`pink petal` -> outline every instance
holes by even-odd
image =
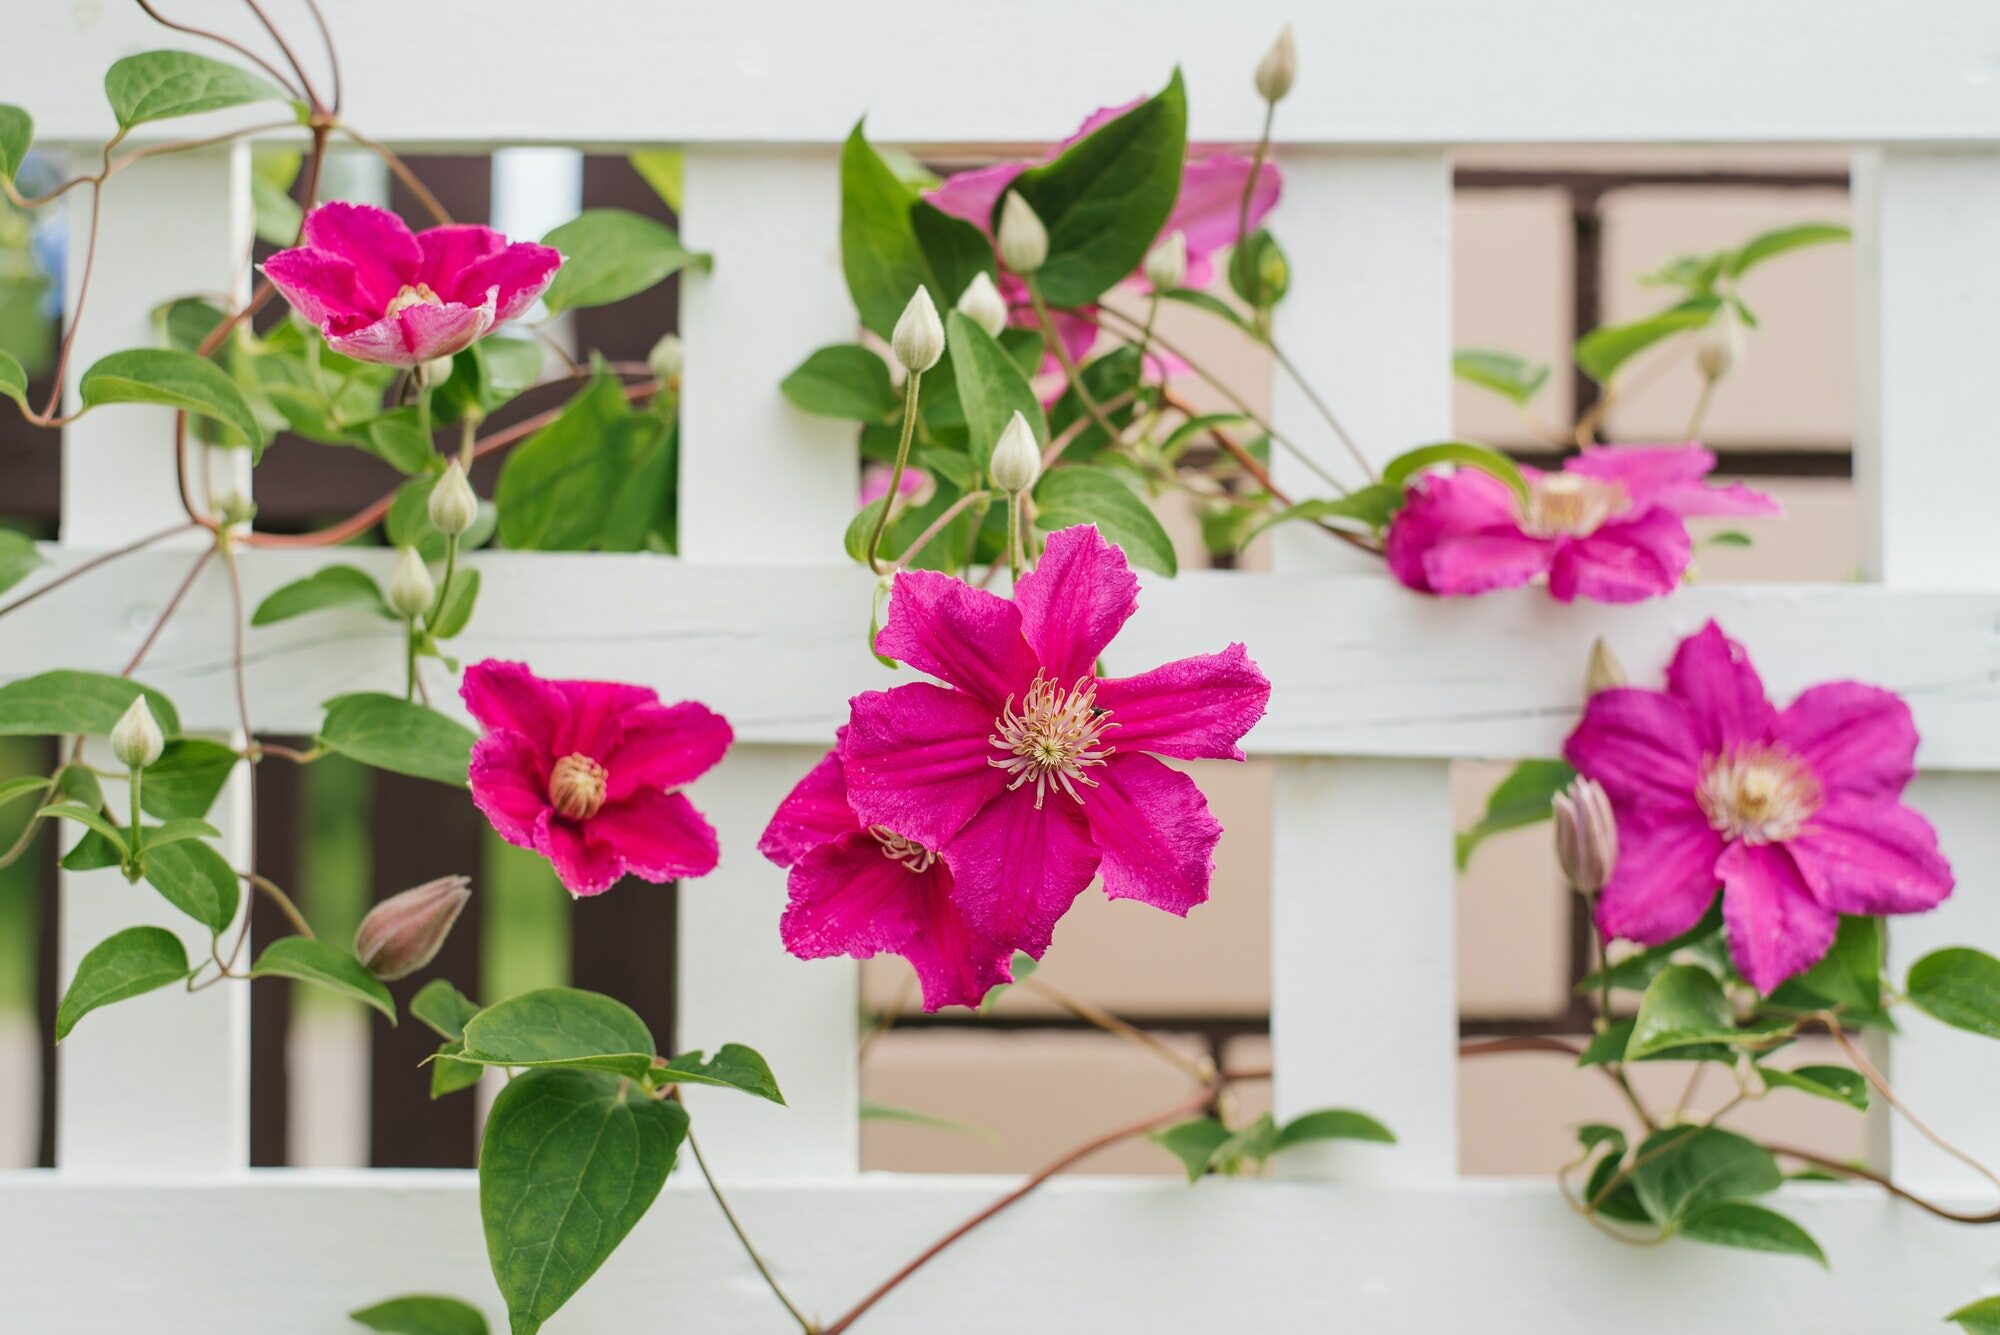
[[[1049,946],[1055,926],[1098,871],[1099,857],[1079,804],[1065,795],[1051,791],[1037,810],[1032,784],[999,795],[974,816],[943,851],[957,884],[956,898],[969,924],[981,935],[1040,958]]]
[[[536,847],[536,824],[551,805],[548,795],[548,763],[527,736],[515,731],[491,731],[473,746],[468,773],[472,799],[503,839],[520,847]]]
[[[546,757],[553,758],[558,737],[566,731],[570,714],[568,702],[558,683],[541,680],[524,664],[488,658],[467,667],[460,688],[461,697],[472,716],[487,729],[520,732]]]
[[[1815,898],[1784,845],[1752,845],[1738,841],[1728,846],[1715,867],[1724,884],[1723,913],[1731,957],[1740,973],[1760,992],[1768,994],[1782,981],[1803,972],[1823,958],[1838,928],[1838,915]]]
[[[548,287],[563,260],[556,249],[534,243],[516,242],[478,261],[447,280],[452,286],[452,292],[438,291],[448,299],[477,305],[497,290],[497,301],[493,324],[511,321],[527,311]]]
[[[972,223],[991,235],[994,210],[1006,188],[1030,164],[1022,161],[1011,161],[953,174],[940,185],[923,196],[925,201],[947,214]]]
[[[1693,798],[1705,752],[1702,730],[1688,705],[1670,696],[1641,688],[1623,687],[1599,691],[1589,697],[1578,725],[1565,742],[1564,756],[1578,771],[1602,785],[1620,813],[1643,811],[1686,814],[1699,811]]]
[[[574,896],[596,895],[608,889],[622,876],[625,869],[624,860],[609,843],[590,840],[581,826],[556,817],[552,809],[542,813],[534,833],[534,848],[548,859],[562,884]]]
[[[1802,833],[1786,845],[1805,881],[1821,904],[1843,913],[1877,915],[1928,911],[1949,896],[1955,884],[1951,866],[1939,850],[1936,833],[1925,817],[1896,801],[1871,801],[1851,796],[1835,800],[1815,814]]]
[[[477,224],[448,224],[430,228],[415,234],[422,256],[418,279],[447,300],[464,300],[455,282],[456,276],[476,262],[503,249],[507,244],[505,236],[491,228]],[[483,299],[483,287],[476,295]]]
[[[1240,211],[1245,184],[1250,178],[1250,158],[1235,153],[1219,153],[1189,160],[1184,169],[1181,192],[1161,236],[1177,231],[1184,233],[1189,250],[1185,287],[1204,288],[1213,280],[1212,255],[1239,243]],[[1253,234],[1279,199],[1282,181],[1277,166],[1267,161],[1260,170],[1251,200],[1247,231]]]
[[[366,322],[378,317],[382,307],[372,302],[353,263],[340,256],[302,246],[273,254],[262,267],[265,275],[288,303],[312,324],[323,328],[333,321]]]
[[[921,902],[924,913],[922,928],[898,952],[913,966],[922,987],[924,1009],[930,1013],[950,1004],[977,1008],[993,986],[1012,981],[1012,947],[977,933],[962,914],[947,865],[940,860],[927,874],[913,878],[928,883]]]
[[[397,215],[375,206],[333,200],[315,208],[305,219],[301,237],[305,245],[342,257],[355,266],[360,286],[372,311],[381,313],[405,286],[415,283],[424,257],[419,242]]]
[[[1392,573],[1405,585],[1426,592],[1469,593],[1522,584],[1548,568],[1548,544],[1520,532],[1515,496],[1505,485],[1483,473],[1467,470],[1451,475],[1430,474],[1408,489],[1404,506],[1395,515],[1387,532],[1385,554]],[[1436,570],[1450,588],[1434,586],[1430,556],[1440,545],[1473,539],[1493,539],[1492,543],[1477,542],[1460,555],[1441,559]]]
[[[1106,894],[1113,899],[1136,899],[1180,916],[1207,899],[1214,866],[1213,851],[1223,832],[1194,780],[1148,756],[1124,752],[1093,773],[1100,785],[1086,794],[1084,806],[1091,832],[1102,854],[1101,870]]]
[[[1494,532],[1460,536],[1444,535],[1422,556],[1423,588],[1443,596],[1471,596],[1500,589],[1520,587],[1549,570],[1560,546],[1555,540],[1533,538],[1520,532]]]
[[[997,712],[1007,697],[1020,693],[1032,681],[1038,664],[1022,636],[1022,617],[1013,602],[938,572],[912,571],[896,575],[886,623],[876,639],[876,650],[963,690]]]
[[[1783,509],[1774,498],[1740,483],[1712,486],[1705,480],[1716,464],[1715,455],[1693,442],[1676,445],[1619,445],[1586,447],[1579,456],[1565,462],[1565,471],[1620,483],[1637,510],[1657,504],[1680,516],[1780,517]]]
[[[329,346],[342,354],[361,361],[400,366],[414,365],[457,353],[473,343],[494,324],[491,294],[482,305],[417,303],[368,324],[343,329],[338,322],[326,332]]]
[[[1596,911],[1598,926],[1609,936],[1650,945],[1660,944],[1696,926],[1714,899],[1719,883],[1715,865],[1725,846],[1719,834],[1695,811],[1690,814],[1620,813],[1617,823],[1619,851],[1613,874],[1599,895]]]
[[[791,866],[819,845],[861,828],[850,807],[838,751],[830,751],[800,781],[781,803],[760,839],[759,851],[778,866]]]
[[[660,708],[656,692],[646,687],[624,683],[570,679],[550,682],[566,702],[565,726],[554,736],[550,750],[557,756],[578,752],[607,765],[629,721],[645,710]]]
[[[1629,520],[1612,520],[1587,537],[1566,539],[1558,545],[1550,572],[1549,593],[1559,601],[1571,602],[1579,595],[1607,603],[1629,603],[1673,593],[1692,558],[1692,542],[1682,521],[1664,508],[1654,507]]]
[[[1712,752],[1770,740],[1778,717],[1765,695],[1763,685],[1742,646],[1724,635],[1712,619],[1700,631],[1681,642],[1666,674],[1668,692],[1689,704],[1702,730],[1706,751]]]
[[[607,770],[607,801],[616,803],[639,789],[659,790],[677,788],[692,782],[717,764],[733,741],[733,730],[723,717],[697,702],[681,702],[670,706],[642,705],[627,713],[613,743],[600,760]]]
[[[1019,582],[1014,593],[1024,636],[1051,677],[1065,684],[1092,672],[1096,660],[1136,609],[1137,582],[1122,551],[1104,539],[1094,525],[1077,525],[1050,534],[1041,560]]]
[[[1808,763],[1826,794],[1890,800],[1899,794],[1915,775],[1914,754],[1919,738],[1908,706],[1891,691],[1851,681],[1839,681],[1817,685],[1801,693],[1777,718],[1776,736],[1787,748]]]
[[[607,846],[622,860],[626,871],[655,883],[704,875],[714,870],[718,860],[718,839],[711,825],[683,794],[644,789],[607,804],[583,825],[591,846]]]
[[[998,754],[990,742],[995,720],[992,708],[961,692],[925,683],[915,683],[884,691],[863,693],[852,698],[850,723],[840,749],[851,805],[861,825],[880,825],[933,849],[942,849],[972,816],[1006,786],[1006,773],[989,762]]]
[[[1236,744],[1265,713],[1271,685],[1239,642],[1222,652],[1173,662],[1134,677],[1100,679],[1096,704],[1110,711],[1115,726],[1106,738],[1119,750],[1150,752],[1181,758],[1245,759],[1244,751]]]

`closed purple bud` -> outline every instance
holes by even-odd
[[[371,908],[357,931],[354,946],[358,960],[381,980],[393,981],[410,976],[433,961],[470,897],[469,877],[457,875],[436,879],[393,896]]]
[[[1603,788],[1591,779],[1578,777],[1567,789],[1555,795],[1552,802],[1556,850],[1559,863],[1572,888],[1585,895],[1594,895],[1604,887],[1615,869],[1618,852],[1617,828],[1612,806]]]

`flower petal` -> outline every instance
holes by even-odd
[[[1706,743],[1705,749],[1710,752],[1771,740],[1778,716],[1766,698],[1763,685],[1742,646],[1726,636],[1712,619],[1698,632],[1682,641],[1667,670],[1667,691],[1691,706]]]
[[[1635,508],[1659,505],[1680,516],[1782,517],[1782,506],[1772,497],[1740,483],[1713,486],[1705,480],[1717,462],[1713,453],[1693,442],[1673,445],[1617,445],[1588,447],[1564,465],[1565,471],[1616,482],[1624,488]]]
[[[1385,541],[1385,555],[1391,571],[1404,585],[1424,592],[1466,594],[1521,585],[1547,569],[1553,548],[1544,540],[1531,538],[1520,531],[1513,494],[1504,484],[1474,469],[1447,475],[1428,475],[1407,491],[1405,504],[1393,517]],[[1442,545],[1471,544],[1433,564],[1430,558]]]
[[[1193,779],[1146,755],[1120,754],[1095,773],[1100,785],[1087,792],[1084,805],[1091,832],[1101,853],[1105,893],[1112,899],[1136,899],[1180,916],[1208,898],[1214,865],[1213,852],[1223,831]]]
[[[759,840],[759,851],[778,866],[791,866],[816,847],[860,828],[859,822],[850,808],[839,754],[836,750],[828,752],[784,798]]]
[[[896,575],[886,623],[876,638],[876,650],[975,696],[996,714],[1007,699],[1023,691],[1035,675],[1037,663],[1021,633],[1022,615],[1009,600],[938,572],[912,571]]]
[[[994,209],[1008,185],[1031,164],[1023,161],[1011,161],[953,174],[940,185],[924,194],[924,200],[944,213],[972,223],[990,236]]]
[[[1240,210],[1252,163],[1247,156],[1231,153],[1217,153],[1189,160],[1184,169],[1180,194],[1161,236],[1180,230],[1187,240],[1188,261],[1184,287],[1204,288],[1213,280],[1212,255],[1237,243],[1241,221]],[[1248,229],[1253,234],[1279,199],[1282,181],[1276,164],[1265,161],[1251,196]]]
[[[969,819],[1006,786],[1006,772],[988,762],[998,754],[989,741],[995,720],[991,709],[967,694],[926,683],[915,683],[884,691],[863,693],[852,698],[850,723],[840,748],[851,805],[861,825],[880,825],[935,850],[945,847]]]
[[[1692,543],[1683,521],[1664,508],[1654,507],[1629,520],[1612,520],[1587,537],[1567,539],[1558,545],[1550,572],[1549,592],[1559,601],[1570,602],[1580,595],[1605,603],[1632,603],[1673,593],[1692,559]]]
[[[657,694],[650,688],[624,683],[566,678],[548,683],[560,692],[566,704],[565,726],[556,733],[550,745],[553,756],[581,753],[608,766],[629,721],[642,711],[660,707]]]
[[[607,772],[607,801],[615,803],[641,788],[655,791],[683,787],[716,766],[733,741],[733,730],[721,715],[694,701],[665,705],[641,705],[627,713],[608,750],[600,759]]]
[[[1245,759],[1244,751],[1236,744],[1265,713],[1271,685],[1239,642],[1222,652],[1180,660],[1132,677],[1100,679],[1096,704],[1110,711],[1115,726],[1106,738],[1119,750],[1150,752],[1181,758]]]
[[[1105,540],[1094,525],[1077,525],[1050,534],[1041,560],[1017,584],[1013,600],[1020,611],[1023,634],[1038,660],[1053,678],[1065,685],[1093,671],[1094,663],[1135,610],[1138,585],[1122,550]]]
[[[379,207],[343,201],[331,201],[314,208],[303,221],[302,238],[305,245],[340,256],[354,265],[362,292],[367,295],[372,312],[382,312],[404,287],[416,281],[424,256],[417,240],[399,216]]]
[[[1715,868],[1724,883],[1723,914],[1731,956],[1739,972],[1760,992],[1768,994],[1782,981],[1805,971],[1824,957],[1837,931],[1838,915],[1815,898],[1785,846],[1773,844],[1753,845],[1738,841],[1728,846]]]
[[[1663,693],[1632,686],[1599,690],[1588,699],[1578,725],[1565,742],[1564,756],[1578,771],[1602,785],[1619,812],[1653,810],[1680,813],[1698,812],[1694,796],[1704,752],[1702,732],[1692,711],[1684,702]]]
[[[469,781],[472,800],[505,841],[524,847],[535,847],[535,829],[540,816],[550,809],[547,760],[527,736],[519,732],[502,730],[489,733],[475,743],[470,758]]]
[[[418,279],[446,300],[464,300],[456,280],[457,275],[478,261],[503,249],[507,244],[506,237],[492,228],[477,224],[447,224],[430,228],[415,234],[422,256]],[[484,290],[482,286],[475,295],[483,300]]]
[[[977,933],[1038,958],[1047,950],[1056,924],[1098,871],[1099,857],[1079,804],[1062,793],[1051,793],[1038,809],[1032,785],[1001,793],[968,822],[943,852],[956,882],[956,899],[968,922]]]
[[[545,291],[562,263],[562,256],[553,247],[518,241],[478,261],[448,280],[454,287],[447,299],[476,305],[497,291],[494,324],[504,323],[523,315]]]
[[[534,846],[551,864],[561,882],[574,897],[596,895],[610,888],[624,873],[624,861],[610,844],[590,840],[580,825],[558,818],[552,809],[543,812],[536,825]]]
[[[1798,696],[1777,718],[1776,738],[1808,763],[1828,797],[1843,795],[1881,799],[1896,798],[1915,775],[1914,755],[1919,738],[1908,706],[1892,692],[1853,681],[1838,681],[1811,687]]]
[[[1712,902],[1719,884],[1715,865],[1725,846],[1719,834],[1697,813],[1682,815],[1620,812],[1617,821],[1619,850],[1612,876],[1599,895],[1596,912],[1597,925],[1608,935],[1649,945],[1660,944],[1694,927]]]
[[[582,825],[592,847],[608,847],[622,860],[626,871],[655,883],[705,875],[714,870],[718,860],[718,841],[712,826],[683,794],[644,789],[633,793],[621,801],[610,802]]]
[[[977,1008],[994,985],[1012,981],[1013,947],[977,933],[963,915],[947,865],[941,860],[929,872],[913,878],[927,884],[920,903],[924,914],[921,928],[898,952],[913,966],[921,985],[925,1012],[932,1012],[950,1004]]]
[[[1814,815],[1801,834],[1786,844],[1803,878],[1821,904],[1843,913],[1872,915],[1917,913],[1931,909],[1948,897],[1955,886],[1950,864],[1939,850],[1935,830],[1922,815],[1896,801],[1871,801],[1849,796],[1829,803]]]
[[[483,305],[417,303],[370,323],[353,325],[337,320],[326,330],[329,346],[344,355],[360,361],[408,367],[464,350],[493,324],[493,305],[490,295]]]
[[[333,322],[367,322],[379,317],[382,307],[373,304],[353,263],[341,256],[304,246],[275,253],[262,266],[265,276],[294,309],[309,322],[323,329]]]
[[[558,737],[566,731],[571,710],[559,683],[539,679],[525,664],[489,658],[471,665],[465,670],[460,689],[461,697],[472,716],[488,730],[509,730],[524,735],[546,758],[553,760]]]
[[[1500,589],[1520,587],[1549,570],[1560,546],[1553,540],[1535,538],[1516,532],[1493,532],[1481,534],[1440,536],[1422,556],[1422,584],[1415,586],[1443,596],[1471,596]]]

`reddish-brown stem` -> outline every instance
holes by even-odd
[[[975,490],[961,497],[937,517],[912,543],[900,556],[893,567],[897,570],[906,570],[911,560],[969,506],[976,502],[992,499],[992,492],[984,490]]]
[[[337,115],[343,107],[343,78],[337,48],[323,13],[317,0],[306,0],[307,6],[318,29],[327,58],[332,79],[332,98],[330,110]]]
[[[56,418],[61,400],[66,370],[80,324],[90,287],[99,235],[103,186],[101,179],[92,183],[92,197],[84,258],[75,301],[69,313],[69,322],[60,345],[53,370],[51,391],[43,412],[44,419]],[[106,171],[109,166],[107,146]]]
[[[399,155],[385,145],[355,130],[352,126],[341,122],[339,130],[355,143],[379,156],[439,224],[449,224],[453,221],[443,205]]]
[[[247,6],[266,30],[297,77],[310,108],[316,112],[324,109],[324,105],[305,68],[277,25],[272,21],[257,0],[244,0]]]
[[[1950,1210],[1920,1197],[1895,1183],[1887,1177],[1863,1167],[1828,1158],[1804,1149],[1767,1142],[1764,1147],[1774,1154],[1812,1164],[1826,1170],[1875,1184],[1897,1198],[1914,1205],[1937,1217],[1953,1222],[1969,1224],[1985,1224],[2000,1223],[2000,1210],[1976,1213],[1964,1213]]]
[[[170,20],[163,15],[147,0],[135,0],[140,8],[157,23],[167,28],[214,42],[234,51],[260,68],[288,93],[301,100],[309,100],[307,95],[271,63],[243,44],[219,33]]]
[[[1582,1047],[1557,1038],[1547,1037],[1524,1036],[1466,1041],[1459,1045],[1460,1058],[1519,1052],[1558,1052],[1574,1057],[1582,1055]]]
[[[203,570],[216,553],[217,547],[212,545],[202,551],[155,621],[145,638],[120,675],[129,678],[138,668],[155,645],[167,625],[179,608]]]
[[[0,607],[0,618],[32,602],[89,572],[129,554],[134,553],[165,539],[187,531],[198,526],[191,523],[180,523],[148,535],[118,548],[89,558],[63,572],[44,584]]]

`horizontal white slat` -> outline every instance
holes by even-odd
[[[1682,0],[1668,7],[1583,0],[1380,0],[1336,6],[1249,0],[1218,7],[1185,0],[1023,0],[1005,5],[914,5],[895,10],[798,0],[674,6],[667,21],[655,0],[602,0],[560,15],[541,0],[493,0],[477,6],[349,0],[328,7],[347,72],[347,114],[373,135],[406,141],[551,142],[834,142],[865,112],[881,139],[944,144],[1060,138],[1089,110],[1161,85],[1174,61],[1185,62],[1199,138],[1252,139],[1260,110],[1249,82],[1254,63],[1285,20],[1297,22],[1300,79],[1279,123],[1289,141],[1372,144],[1528,141],[1788,141],[2000,139],[2000,100],[1992,95],[1992,69],[2000,51],[2000,8],[1980,0],[1907,0],[1886,12],[1877,0]],[[94,78],[114,58],[146,47],[199,45],[149,24],[133,5],[17,4],[9,18],[6,99],[29,106],[50,139],[101,139],[110,122]],[[185,14],[265,46],[241,9],[182,5]],[[296,5],[278,5],[307,53],[315,42]],[[146,133],[178,134],[172,122]]]
[[[1924,737],[1921,763],[1932,770],[2000,770],[2000,637],[1994,630],[1999,594],[1982,591],[1892,591],[1867,585],[1699,586],[1639,607],[1560,606],[1533,589],[1456,602],[1418,596],[1380,576],[1205,574],[1144,578],[1140,612],[1106,656],[1114,675],[1243,640],[1274,683],[1271,712],[1247,743],[1262,754],[1475,758],[1554,754],[1573,719],[1589,643],[1602,633],[1638,682],[1655,681],[1674,643],[1712,616],[1747,645],[1775,697],[1838,676],[1882,683],[1908,695]],[[727,714],[743,741],[824,745],[852,693],[916,679],[876,667],[864,647],[872,580],[857,569],[688,564],[663,557],[483,553],[470,558],[485,574],[480,608],[452,651],[468,661],[491,656],[522,658],[544,675],[605,677],[653,684],[671,698],[701,698]],[[84,578],[11,616],[0,642],[0,680],[63,666],[117,672],[183,574],[189,554],[160,552]],[[261,729],[311,732],[327,697],[354,690],[401,690],[398,629],[357,611],[331,611],[250,633],[251,703]],[[190,727],[227,727],[236,716],[229,692],[227,600],[208,588],[186,602],[141,674],[175,699]],[[324,555],[256,551],[242,560],[250,602],[326,561]],[[345,551],[338,557],[387,574],[386,552]],[[81,558],[49,548],[59,569]]]
[[[1594,1233],[1545,1182],[1487,1181],[1450,1188],[1372,1188],[1350,1183],[1173,1182],[1083,1178],[1058,1181],[937,1259],[860,1324],[868,1333],[1361,1330],[1373,1335],[1434,1335],[1435,1331],[1576,1332],[1615,1328],[1626,1335],[1682,1335],[1689,1331],[1810,1331],[1817,1335],[1867,1335],[1936,1329],[1943,1313],[1993,1288],[1991,1239],[1980,1229],[1941,1223],[1859,1186],[1787,1187],[1779,1203],[1815,1234],[1832,1259],[1831,1275],[1808,1262],[1684,1243],[1635,1250]],[[72,1335],[211,1335],[215,1331],[342,1335],[345,1310],[415,1290],[459,1295],[501,1315],[485,1259],[470,1173],[368,1173],[273,1173],[225,1184],[94,1188],[60,1184],[40,1174],[0,1179],[0,1254],[8,1257],[8,1329]],[[807,1313],[830,1320],[938,1234],[1013,1184],[1001,1179],[881,1177],[846,1186],[741,1184],[730,1195],[747,1228]],[[790,1322],[750,1270],[700,1183],[679,1176],[624,1247],[545,1330],[554,1335],[623,1329],[664,1302],[673,1330],[783,1335]]]

